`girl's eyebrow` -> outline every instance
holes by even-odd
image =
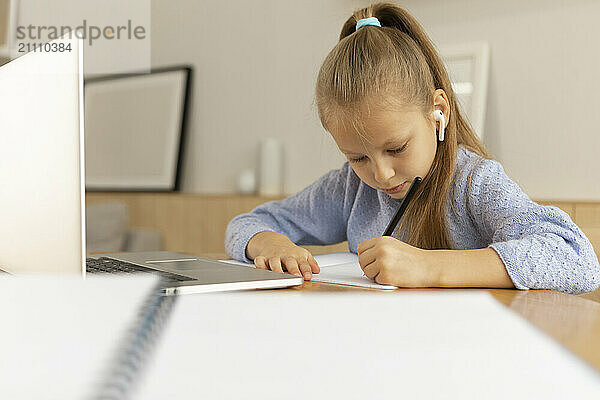
[[[385,148],[390,147],[394,147],[399,146],[404,144],[404,143],[407,139],[407,137],[402,137],[400,138],[394,138],[387,141],[383,144],[384,149]]]
[[[398,147],[404,144],[408,138],[406,137],[402,137],[400,138],[394,138],[389,140],[384,143],[382,147],[384,148],[393,147]],[[339,148],[343,153],[361,154],[360,152],[356,152],[349,150]]]
[[[340,150],[345,154],[351,154],[356,155],[361,154],[363,153],[357,153],[349,150],[341,149]]]

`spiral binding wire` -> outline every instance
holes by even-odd
[[[89,398],[95,400],[124,400],[130,398],[132,391],[139,379],[146,363],[154,348],[156,343],[166,324],[176,300],[177,296],[164,296],[160,290],[165,285],[159,283],[147,297],[137,318],[127,331],[126,335],[121,341],[113,357],[93,393]]]

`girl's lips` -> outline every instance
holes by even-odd
[[[393,188],[389,189],[383,189],[383,191],[389,194],[394,194],[399,192],[403,189],[406,184],[406,182],[404,182],[404,183]]]

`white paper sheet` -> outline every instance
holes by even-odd
[[[358,262],[358,255],[348,252],[342,252],[338,253],[332,253],[314,256],[320,268],[320,273],[312,275],[311,280],[315,282],[354,286],[360,287],[380,289],[397,289],[396,286],[378,284],[365,276]],[[243,263],[235,260],[220,260],[222,261],[238,265],[249,266],[254,266],[254,264]]]

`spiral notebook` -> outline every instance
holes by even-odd
[[[127,277],[113,275],[109,277],[95,276],[83,280],[79,277],[0,276],[0,316],[2,323],[0,334],[0,399],[124,399],[135,385],[142,366],[150,355],[175,298],[158,296],[156,277],[150,275]]]
[[[530,397],[595,399],[600,389],[600,374],[561,346],[493,299],[489,294],[478,292],[401,292],[385,297],[364,291],[332,294],[288,291],[254,291],[186,296],[159,296],[156,283],[146,277],[69,279],[0,278],[0,311],[4,327],[0,332],[0,399],[56,398],[65,399],[160,399],[171,398],[270,399],[305,399],[317,396],[333,398],[394,398],[400,385],[407,398],[506,398],[516,393]]]

